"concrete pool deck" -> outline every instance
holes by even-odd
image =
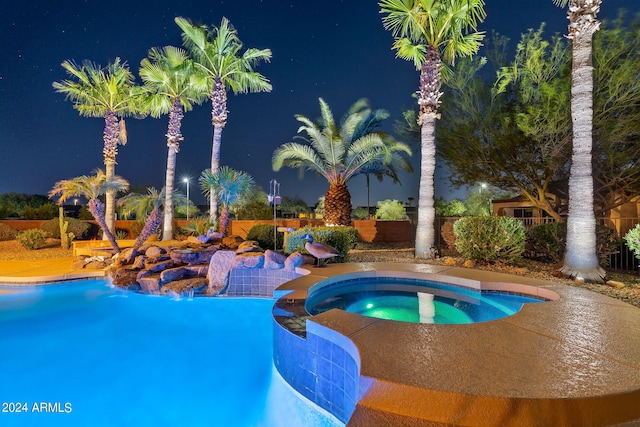
[[[308,288],[319,282],[336,276],[362,273],[392,272],[459,284],[472,283],[520,292],[531,286],[540,287],[542,293],[560,296],[556,300],[526,305],[515,315],[494,321],[464,325],[439,325],[406,323],[369,318],[335,309],[312,317],[308,320],[333,330],[351,340],[360,355],[360,382],[359,401],[347,426],[613,426],[640,426],[640,309],[620,301],[582,289],[518,276],[445,266],[409,264],[358,263],[327,266],[322,269],[312,269],[310,274],[282,285],[277,291],[294,290],[286,299],[304,299]]]
[[[491,283],[518,291],[518,285],[536,286],[559,296],[557,300],[525,306],[519,313],[504,319],[468,325],[436,325],[404,323],[368,318],[337,310],[313,316],[311,321],[342,334],[354,343],[360,356],[360,399],[347,426],[497,426],[640,426],[640,309],[617,300],[582,289],[518,276],[452,267],[418,264],[356,263],[352,264],[332,264],[323,269],[309,268],[310,274],[284,284],[279,290],[296,290],[290,297],[305,298],[307,289],[320,281],[339,275],[377,271],[419,274],[442,281]],[[73,271],[69,258],[32,261],[0,261],[0,284],[20,285],[103,276],[103,271]]]
[[[45,259],[22,261],[0,261],[0,284],[23,285],[30,285],[35,284],[87,278],[104,277],[105,273],[103,270],[74,270],[72,267],[73,258],[54,258],[52,259]]]

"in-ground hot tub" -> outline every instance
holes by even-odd
[[[305,396],[353,427],[377,425],[421,425],[514,426],[533,425],[568,426],[640,425],[640,308],[580,288],[523,277],[454,267],[416,264],[356,263],[311,270],[310,274],[281,285],[276,291],[277,302],[274,308],[274,362],[286,381]],[[501,291],[543,299],[549,302],[526,304],[512,316],[466,324],[431,324],[393,321],[360,315],[344,310],[330,310],[310,316],[306,309],[307,298],[321,288],[352,279],[390,276],[426,279],[474,289],[482,292]]]
[[[515,314],[527,303],[538,303],[549,299],[533,295],[507,291],[475,289],[429,280],[389,276],[346,279],[327,284],[321,282],[310,289],[305,307],[309,314],[316,315],[335,308],[370,317],[389,320],[418,323],[453,324],[465,324],[495,320]]]

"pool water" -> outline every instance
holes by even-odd
[[[296,393],[279,376],[272,363],[272,300],[252,298],[202,298],[177,300],[165,297],[134,294],[110,287],[106,281],[94,280],[35,287],[23,293],[0,296],[0,387],[0,426],[238,426],[344,426]]]
[[[515,314],[522,308],[523,304],[541,302],[541,299],[496,292],[482,292],[431,281],[411,279],[384,279],[376,278],[351,280],[337,283],[311,294],[306,305],[308,312],[313,315],[335,308],[362,315],[382,319],[418,323],[451,324],[466,324],[494,320]]]

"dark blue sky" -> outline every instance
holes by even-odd
[[[12,192],[46,194],[56,181],[90,173],[95,167],[102,167],[102,141],[103,119],[81,118],[68,100],[53,90],[52,82],[66,78],[60,62],[70,59],[80,62],[86,59],[104,65],[118,56],[127,62],[136,75],[140,61],[152,46],[181,45],[180,31],[173,21],[175,16],[186,17],[197,23],[218,25],[222,16],[230,18],[246,47],[271,48],[273,60],[256,69],[271,80],[272,93],[229,96],[229,120],[222,137],[221,163],[249,172],[264,190],[268,191],[269,181],[274,178],[281,182],[281,195],[299,195],[312,205],[327,191],[326,180],[308,173],[300,181],[297,171],[286,168],[276,174],[271,168],[271,156],[276,147],[291,140],[299,126],[293,115],[319,116],[318,97],[324,97],[338,118],[357,99],[366,96],[374,107],[389,110],[388,130],[402,109],[413,106],[411,95],[418,87],[418,73],[411,64],[396,58],[391,49],[392,37],[382,26],[377,2],[370,0],[298,0],[293,2],[276,0],[229,0],[180,2],[159,0],[153,2],[77,0],[55,2],[38,0],[6,0],[0,5],[2,52],[0,64],[0,193]],[[116,172],[135,185],[163,186],[167,151],[165,138],[166,118],[147,120],[128,119],[129,145],[120,148]],[[510,35],[513,47],[522,32],[547,21],[547,31],[566,33],[566,13],[550,0],[486,0],[487,18],[480,29]],[[191,195],[198,203],[205,202],[194,184],[200,172],[210,166],[211,142],[210,103],[186,114],[183,123],[184,140],[177,158],[177,187],[184,191],[181,177],[192,177]],[[406,201],[409,196],[417,199],[418,176],[401,175],[402,186],[372,181],[371,202],[390,198]],[[636,12],[640,9],[639,0],[604,0],[600,18],[614,17],[620,7]],[[359,177],[349,182],[353,205],[366,205],[365,178]],[[448,198],[465,194],[453,192],[442,177],[436,184],[436,194]],[[413,162],[417,164],[420,150],[416,147]]]

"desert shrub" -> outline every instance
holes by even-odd
[[[401,220],[406,219],[406,209],[399,201],[395,200],[388,199],[383,201],[377,202],[376,217],[381,220]]]
[[[628,247],[634,254],[636,258],[640,259],[640,224],[637,224],[636,227],[630,230],[625,234],[624,238],[626,242]]]
[[[21,218],[26,220],[47,219],[58,218],[58,206],[52,203],[47,203],[37,207],[26,206],[21,212]]]
[[[270,224],[256,224],[250,228],[247,234],[247,240],[253,240],[257,241],[260,247],[264,249],[270,249],[274,247],[274,226]],[[276,236],[277,240],[276,244],[278,248],[282,248],[284,240],[284,233],[280,232],[276,232]]]
[[[125,229],[117,228],[116,227],[115,234],[115,238],[118,240],[122,240],[127,239],[129,235],[129,231]]]
[[[357,219],[365,219],[369,217],[369,213],[367,208],[362,207],[358,207],[358,208],[353,209],[351,213],[351,217]]]
[[[485,262],[498,261],[512,262],[520,258],[525,248],[525,230],[521,222],[511,217],[493,216],[482,216],[478,217],[465,217],[458,220],[454,225],[454,232],[456,240],[456,249],[465,257],[472,260]]]
[[[527,246],[531,253],[531,257],[544,261],[551,262],[560,262],[564,257],[566,241],[566,223],[559,223],[553,222],[533,227],[527,234]],[[615,233],[614,229],[598,224],[596,227],[596,254],[601,265],[606,266],[608,262],[608,257],[618,250],[619,241]]]
[[[179,231],[180,234],[191,236],[198,236],[205,235],[211,227],[212,228],[217,229],[217,225],[210,222],[209,217],[200,217],[192,219],[183,227]]]
[[[41,247],[46,243],[47,233],[40,229],[30,229],[20,233],[16,236],[16,240],[24,247],[31,250],[39,249]]]
[[[327,227],[315,227],[307,226],[293,232],[288,235],[285,251],[287,253],[292,253],[296,251],[307,254],[302,237],[306,234],[310,234],[314,239],[314,241],[327,244],[338,250],[342,255],[339,257],[332,258],[333,262],[347,262],[349,259],[349,250],[355,247],[358,241],[358,237],[357,228],[345,226]]]
[[[442,238],[446,244],[448,249],[455,250],[455,244],[456,240],[454,232],[454,222],[446,221],[448,222],[443,223],[441,227],[440,231]]]
[[[18,230],[6,224],[2,223],[0,225],[0,241],[14,240],[19,232]]]
[[[130,223],[129,231],[132,238],[134,238],[138,237],[144,227],[145,222],[141,220],[137,220]]]
[[[67,233],[73,233],[75,239],[86,239],[91,227],[89,223],[73,218],[65,217],[64,220],[68,222]],[[41,229],[47,233],[49,237],[61,239],[59,218],[55,218],[43,222],[40,226]]]

